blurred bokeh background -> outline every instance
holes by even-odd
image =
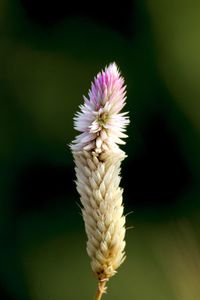
[[[124,148],[128,155],[122,169],[125,211],[127,218],[127,227],[135,227],[127,231],[127,260],[109,284],[108,294],[104,299],[165,300],[196,300],[200,299],[200,148],[200,1],[157,0],[141,1],[125,0],[121,3],[111,0],[77,2],[37,0],[0,0],[0,130],[1,136],[0,159],[0,300],[43,300],[92,299],[97,283],[91,272],[85,248],[86,238],[78,204],[79,198],[75,189],[73,160],[68,145],[75,136],[72,118],[82,100],[82,95],[87,93],[94,75],[108,63],[114,61],[118,64],[126,81],[128,90],[127,109],[130,113],[131,123],[128,129],[129,138]]]

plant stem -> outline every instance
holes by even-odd
[[[99,281],[98,286],[97,292],[96,293],[95,300],[100,300],[102,297],[103,293],[105,293],[106,289],[105,285],[106,287],[106,280],[104,281]]]

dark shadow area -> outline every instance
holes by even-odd
[[[15,211],[18,214],[27,212],[25,213],[36,211],[44,211],[48,209],[53,209],[58,206],[67,204],[67,206],[71,204],[66,202],[74,192],[75,194],[75,185],[73,181],[75,177],[73,170],[70,169],[63,166],[57,166],[47,162],[41,161],[35,161],[24,167],[18,174],[16,182],[15,193],[16,197],[15,206]]]
[[[2,283],[0,283],[0,290],[1,300],[16,300],[17,298],[10,295],[10,293],[8,293],[7,289],[4,287]]]
[[[108,1],[104,0],[100,2],[95,2],[90,0],[82,1],[78,3],[75,1],[67,1],[59,0],[55,1],[39,0],[21,0],[22,5],[28,15],[29,19],[45,27],[53,26],[64,19],[67,19],[73,17],[82,17],[87,20],[88,19],[101,24],[108,27],[113,30],[117,31],[123,35],[128,38],[131,37],[134,17],[135,6],[133,2],[129,0],[125,0],[122,5],[116,3],[116,1]]]
[[[128,194],[129,204],[131,207],[142,206],[151,206],[170,205],[177,201],[179,196],[192,184],[192,176],[182,154],[177,140],[175,135],[168,127],[164,117],[160,115],[152,115],[145,123],[143,128],[141,128],[141,132],[143,143],[142,151],[136,155],[133,159],[128,162],[126,161],[122,169],[122,184]]]

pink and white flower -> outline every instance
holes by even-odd
[[[84,97],[84,104],[80,106],[80,112],[77,113],[74,118],[74,128],[80,132],[81,132],[72,143],[71,146],[72,151],[90,150],[99,153],[109,149],[113,151],[118,151],[119,149],[118,144],[126,144],[122,139],[128,136],[124,133],[126,127],[129,123],[129,119],[126,112],[120,113],[125,104],[126,96],[126,87],[124,84],[124,80],[117,67],[116,63],[111,63],[103,72],[98,73],[92,84],[88,94],[88,98]]]

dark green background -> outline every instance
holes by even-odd
[[[0,0],[0,135],[1,139],[0,156],[0,300],[28,299],[40,300],[93,299],[97,283],[91,272],[85,248],[86,238],[78,204],[79,197],[75,189],[73,160],[68,145],[76,134],[73,128],[73,117],[82,101],[82,95],[87,93],[94,75],[111,62],[116,61],[126,81],[128,94],[126,110],[130,112],[131,124],[128,129],[129,138],[124,148],[128,156],[122,167],[122,185],[124,189],[124,203],[127,216],[127,259],[117,274],[110,282],[106,299],[163,300],[200,300],[199,280],[200,276],[200,213],[200,54],[200,3],[176,0],[124,1],[118,4],[114,1],[86,1],[82,3],[38,0]]]

